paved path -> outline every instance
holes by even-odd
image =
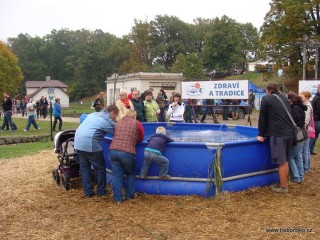
[[[219,122],[219,124],[232,124],[246,126],[258,127],[258,123],[259,113],[255,113],[250,115],[246,115],[244,119],[233,120],[232,118],[229,118],[229,120],[223,120],[221,115],[218,116],[217,119]],[[207,116],[205,120],[206,123],[213,123],[213,119],[212,116]],[[251,121],[251,126],[250,124]]]
[[[233,120],[230,118],[226,121],[227,120],[222,120],[222,116],[220,114],[217,118],[220,124],[233,124],[237,125],[248,126],[256,127],[258,126],[258,122],[259,114],[257,113],[255,113],[250,115],[246,115],[244,119]],[[64,117],[62,118],[64,122],[73,122],[78,123],[80,122],[79,118],[69,117]],[[212,116],[207,116],[205,120],[206,123],[213,124],[213,120]],[[39,118],[41,119],[37,119],[37,121],[50,121],[50,117],[45,118],[47,119]],[[14,115],[13,118],[23,118],[27,119],[27,117],[23,117],[20,115]],[[196,120],[200,122],[200,119]],[[251,121],[251,126],[250,123],[250,119]]]
[[[62,120],[65,122],[74,122],[78,123],[80,122],[79,118],[69,117],[62,117]],[[27,120],[27,119],[26,115],[25,117],[21,117],[23,116],[16,114],[18,115],[14,115],[12,116],[13,120],[15,118],[23,118]],[[46,117],[48,118],[42,119],[44,118],[37,119],[37,121],[50,121],[50,116]],[[54,117],[52,117],[52,121],[54,121]]]

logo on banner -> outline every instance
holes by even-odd
[[[203,89],[200,85],[200,83],[194,83],[196,84],[192,84],[186,87],[185,90],[186,94],[190,96],[198,96],[202,94],[203,93]]]

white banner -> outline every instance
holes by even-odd
[[[310,99],[311,101],[313,97],[314,97],[317,92],[317,87],[319,83],[320,85],[320,81],[318,80],[300,80],[299,83],[299,89],[298,93],[302,92],[303,91],[307,91],[311,93],[312,95]]]
[[[248,93],[249,85],[248,80],[233,80],[231,81],[209,81],[187,82],[182,82],[182,98],[185,99],[243,99],[248,99]]]

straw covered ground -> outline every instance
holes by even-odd
[[[320,215],[319,206],[320,200],[319,185],[320,167],[319,160],[313,157],[312,170],[307,176],[304,184],[290,184],[290,193],[283,195],[271,192],[269,188],[254,188],[246,191],[235,193],[225,193],[217,198],[206,199],[195,196],[182,197],[139,195],[137,199],[116,206],[112,201],[110,195],[105,199],[99,199],[95,197],[88,199],[83,199],[81,185],[66,191],[54,184],[51,174],[52,167],[56,167],[58,162],[55,154],[51,151],[44,151],[38,154],[17,159],[0,160],[0,239],[147,239],[270,239],[319,239],[320,231]],[[268,231],[278,231],[278,233],[272,233]]]

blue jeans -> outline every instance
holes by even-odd
[[[35,118],[36,120],[36,115],[29,115],[28,117],[28,121],[27,125],[26,130],[29,130],[31,126],[31,124],[33,125],[35,129],[38,129],[39,128],[37,124]]]
[[[106,194],[106,168],[104,159],[102,151],[94,152],[89,152],[78,150],[77,151],[77,152],[79,160],[80,170],[82,178],[82,182],[85,196],[90,197],[94,194],[92,178],[91,165],[95,171],[96,175],[97,184],[97,188],[96,192],[98,196],[101,196]]]
[[[303,165],[302,150],[304,142],[305,141],[297,143],[297,145],[292,145],[291,150],[291,152],[289,160],[289,164],[290,170],[291,180],[295,182],[303,182],[304,180],[304,170]]]
[[[111,163],[112,173],[112,181],[113,197],[115,202],[123,202],[122,188],[125,187],[125,199],[133,199],[135,195],[136,163],[136,155],[129,153],[121,151],[113,150],[109,150],[109,158]],[[124,173],[126,176],[126,186],[124,186]]]
[[[320,121],[316,121],[314,122],[315,124],[315,138],[311,138],[310,141],[310,152],[312,153],[314,151],[314,147],[320,132]]]
[[[168,172],[169,166],[169,160],[165,157],[164,156],[151,151],[144,151],[144,160],[143,165],[141,169],[140,175],[142,176],[146,176],[148,173],[149,168],[152,162],[153,162],[159,165],[160,167],[159,176],[166,176]]]
[[[3,129],[7,126],[5,125],[9,125],[10,129],[11,130],[15,130],[15,127],[13,123],[11,115],[12,115],[11,111],[8,111],[4,112],[4,120],[2,125],[1,130],[5,130]]]
[[[310,159],[311,161],[310,154],[310,147],[309,149],[310,142],[309,144],[310,138],[307,138],[303,143],[302,152],[303,162],[304,172],[307,173],[310,169]]]

